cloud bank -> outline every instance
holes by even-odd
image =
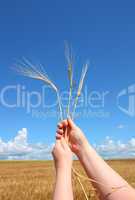
[[[41,160],[52,159],[51,152],[53,147],[53,143],[49,145],[41,143],[30,144],[28,141],[28,133],[26,128],[21,129],[23,130],[18,131],[18,132],[15,138],[7,142],[4,142],[1,138],[0,141],[0,159],[3,160]],[[108,135],[102,144],[98,144],[93,145],[97,152],[101,154],[104,158],[108,159],[117,158],[135,158],[135,139],[134,137],[125,143],[124,143],[119,140],[116,141],[111,139]]]
[[[51,152],[53,144],[49,145],[44,144],[40,143],[32,144],[28,143],[28,135],[27,130],[28,129],[24,128],[18,132],[16,136],[13,140],[7,142],[7,143],[0,139],[0,159],[5,160],[35,160],[46,159],[50,159],[51,157]]]
[[[95,144],[95,149],[105,158],[107,159],[112,158],[112,159],[115,158],[135,158],[135,138],[133,137],[125,143],[121,142],[120,140],[116,140],[116,141],[111,139],[108,135],[103,143],[104,144],[96,145]]]

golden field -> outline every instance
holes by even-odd
[[[0,200],[47,200],[52,199],[53,188],[55,179],[54,180],[55,175],[55,171],[54,169],[53,162],[51,161],[0,161]],[[122,176],[134,187],[135,187],[135,160],[111,160],[113,161],[108,161],[109,165],[113,168]],[[82,191],[75,177],[73,175],[74,195],[74,199],[78,200],[82,200],[85,199]],[[90,200],[97,200],[98,198],[94,192],[92,187],[89,181],[82,181],[85,187]],[[74,161],[74,167],[83,174],[84,174],[84,172],[81,167],[78,161]]]

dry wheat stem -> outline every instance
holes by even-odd
[[[74,173],[75,174],[79,177],[85,180],[87,180],[91,182],[95,183],[104,187],[109,187],[107,185],[103,183],[90,178],[85,177],[87,176],[82,175],[79,173],[73,168],[72,169],[72,170]],[[110,188],[109,186],[110,190],[114,191],[119,189],[123,187],[125,187],[125,185],[121,185],[123,186],[113,186]]]
[[[75,174],[75,170],[72,166],[72,171],[75,177],[75,179],[76,177],[79,184],[80,185],[83,192],[86,200],[88,200],[88,197],[84,187],[80,179],[80,178],[76,172]]]
[[[70,85],[69,88],[69,95],[67,109],[67,115],[69,118],[70,114],[70,106],[72,97],[73,85],[73,62],[72,49],[68,47],[70,46],[68,44],[66,41],[65,46],[65,55],[67,60],[68,66],[68,76]],[[81,182],[80,177],[76,174],[74,172],[73,168],[72,170],[75,175],[76,178],[77,176],[77,181],[78,181],[84,194],[86,200],[88,200],[87,194],[84,187],[83,188],[83,184]]]
[[[88,63],[87,63],[83,66],[82,70],[81,77],[80,79],[78,88],[76,97],[75,98],[74,105],[73,106],[72,119],[74,119],[74,117],[77,105],[79,97],[80,97],[83,86],[84,80],[88,70]]]
[[[80,180],[80,179],[77,175],[77,179],[80,185],[85,196],[85,199],[88,200],[89,200],[89,199],[83,185],[81,181]]]
[[[58,103],[60,115],[60,119],[62,122],[63,118],[63,114],[62,107],[61,99],[58,91],[57,93],[56,91],[57,95]]]
[[[19,63],[15,65],[14,69],[19,73],[25,76],[35,79],[40,80],[44,82],[44,84],[48,85],[56,92],[58,103],[59,110],[60,116],[60,120],[63,120],[62,104],[61,101],[59,91],[55,84],[50,80],[48,76],[44,70],[43,66],[41,65],[37,66],[39,67],[33,65],[30,61],[25,58],[23,58],[23,61],[19,61]]]
[[[85,180],[89,180],[88,181],[96,183],[105,187],[106,187],[106,185],[93,179],[87,177],[83,175],[82,175],[79,173],[73,168],[72,169],[74,173],[75,174],[79,177]],[[114,188],[113,186],[111,189]]]
[[[67,61],[68,67],[68,77],[70,86],[69,87],[69,95],[67,109],[67,115],[69,118],[70,114],[70,106],[72,97],[73,83],[73,59],[72,48],[70,47],[69,46],[67,42],[65,42],[65,56]]]
[[[72,97],[73,83],[73,59],[72,54],[69,48],[69,46],[66,42],[65,44],[65,55],[67,60],[68,66],[68,75],[70,86],[69,91],[69,95],[67,109],[67,115],[69,118],[70,114],[70,106]],[[88,200],[87,194],[83,185],[81,181],[79,176],[76,174],[75,175],[74,168],[72,168],[73,173],[75,176],[76,178],[77,176],[77,181],[78,181],[84,194],[86,200]]]
[[[77,180],[79,183],[83,192],[86,199],[87,200],[88,200],[87,194],[83,185],[80,179],[81,178],[83,178],[77,174],[79,173],[76,173],[76,171],[72,166],[72,171],[75,176],[76,178],[77,176]]]
[[[67,115],[69,118],[70,114],[70,105],[72,97],[73,83],[73,70],[72,63],[70,64],[69,65],[68,71],[69,75],[70,87],[69,92],[69,96],[67,110]]]

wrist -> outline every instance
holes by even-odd
[[[64,161],[58,162],[56,164],[56,171],[70,171],[72,167],[72,161],[62,160]]]
[[[69,177],[71,176],[72,172],[72,168],[68,166],[63,166],[65,167],[60,167],[56,168],[56,176]]]
[[[79,144],[78,149],[77,156],[79,160],[82,160],[87,154],[87,153],[91,148],[90,144],[88,143],[87,139],[85,139],[82,141],[83,142]]]

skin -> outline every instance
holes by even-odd
[[[58,139],[57,137],[56,143],[53,150],[52,154],[53,154],[55,164],[56,172],[56,180],[54,193],[53,198],[53,200],[61,200],[59,199],[66,200],[73,200],[73,196],[72,185],[71,177],[72,159],[72,153],[65,139],[65,138]]]
[[[70,143],[70,147],[71,149],[77,156],[85,170],[88,176],[88,177],[93,179],[101,184],[94,183],[94,188],[95,186],[100,196],[100,200],[135,200],[135,190],[117,173],[102,159],[88,142],[85,136],[79,127],[75,125],[75,124],[70,118],[59,123],[56,135],[56,140],[60,140],[65,137],[65,142],[66,142]],[[69,155],[71,153],[68,148],[66,145],[66,154],[64,149],[64,153],[61,159],[60,155],[61,157],[59,146],[58,147],[58,151],[59,153],[56,152],[57,156],[58,159],[55,158],[55,164],[57,159],[57,164],[55,165],[60,165],[62,169],[58,172],[63,174],[59,175],[56,179],[60,177],[63,180],[62,176],[70,175],[70,179],[69,177],[66,178],[67,182],[60,181],[56,180],[56,182],[58,181],[59,185],[56,184],[55,192],[55,200],[57,199],[61,199],[65,200],[66,199],[71,200],[73,199],[71,183],[71,169],[72,165],[71,158]],[[59,189],[64,187],[65,183],[67,188],[68,185],[68,193],[65,188],[62,196],[64,197],[60,198],[56,197],[60,193],[56,191],[56,190],[61,191],[60,196],[63,190],[63,189]],[[65,168],[64,164],[60,164],[65,158],[66,166]],[[56,166],[56,170],[57,172],[59,167],[57,166]],[[114,187],[118,189],[115,190],[111,189]],[[66,174],[64,174],[64,170],[66,171]]]

